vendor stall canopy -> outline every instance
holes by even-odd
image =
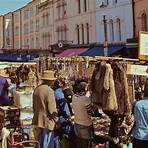
[[[35,57],[33,55],[27,54],[18,54],[10,53],[12,54],[8,53],[0,53],[0,61],[14,61],[25,62],[29,61],[34,60]]]

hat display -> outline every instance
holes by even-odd
[[[43,76],[42,74],[41,80],[56,80],[57,78],[55,76],[55,72],[51,70],[45,70],[47,71],[43,71]]]

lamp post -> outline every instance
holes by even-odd
[[[104,31],[104,56],[108,56],[108,49],[107,36],[107,24],[106,15],[103,15],[103,19]]]

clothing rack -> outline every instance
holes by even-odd
[[[140,60],[138,59],[122,58],[118,57],[109,57],[99,56],[93,57],[89,57],[85,56],[87,57],[49,57],[48,60],[53,61],[69,62],[76,61],[82,61],[80,62],[84,61],[95,62],[100,61],[104,61],[102,60],[107,61],[119,61],[127,63],[131,63],[140,62]]]

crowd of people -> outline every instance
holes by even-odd
[[[33,95],[33,117],[32,121],[34,137],[39,143],[41,148],[92,148],[92,143],[94,136],[93,120],[92,119],[93,116],[100,116],[100,113],[96,112],[96,106],[93,105],[91,96],[89,92],[89,84],[86,80],[82,79],[76,80],[72,87],[70,86],[65,78],[59,78],[55,77],[54,71],[46,70],[41,77],[42,83],[37,86],[34,90]],[[134,104],[133,113],[135,122],[130,134],[131,140],[133,144],[133,148],[148,148],[148,78],[145,83],[144,92],[144,96]],[[9,98],[8,93],[10,90],[9,84],[5,76],[1,75],[0,78],[0,106],[14,105]]]

